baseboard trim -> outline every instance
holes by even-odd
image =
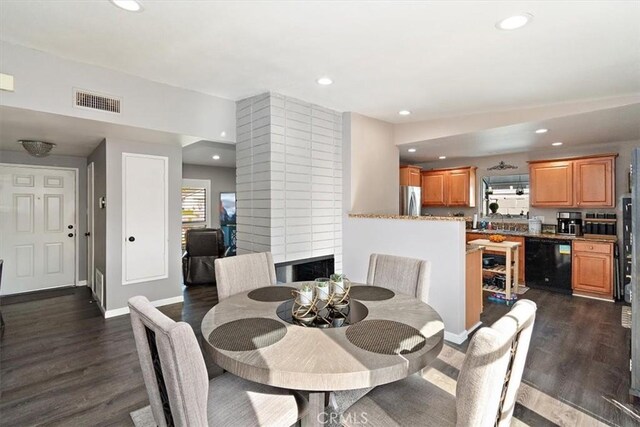
[[[150,302],[154,307],[158,307],[171,304],[180,303],[184,301],[184,295],[179,296],[160,300],[152,301]],[[109,310],[104,311],[104,315],[105,319],[124,315],[129,314],[129,307],[128,306],[120,308]]]
[[[76,283],[76,286],[87,286],[87,280],[81,280]]]
[[[468,336],[468,330],[467,332],[466,330],[459,334],[455,334],[450,332],[445,331],[444,333],[444,337],[445,341],[446,341],[459,345],[463,343],[467,340]]]
[[[572,295],[576,297],[578,297],[596,300],[613,303],[615,301],[612,299],[588,295],[574,292]]]
[[[467,330],[467,335],[469,334],[478,328],[482,325],[482,322],[477,322],[477,323]]]

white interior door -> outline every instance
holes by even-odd
[[[92,162],[87,167],[87,231],[86,235],[87,239],[87,284],[95,295],[96,294],[94,275],[95,277],[94,268],[94,212],[96,201],[95,202],[94,179],[94,163]]]
[[[75,284],[76,240],[76,173],[72,170],[0,165],[0,258],[5,259],[1,294],[12,294]]]
[[[123,284],[129,284],[168,278],[168,161],[167,157],[122,153],[123,218],[123,245],[122,280]]]

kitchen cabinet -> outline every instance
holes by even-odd
[[[615,206],[615,160],[616,154],[568,159],[530,162],[529,166],[530,176],[530,201],[532,207],[568,207],[591,208],[611,208]]]
[[[531,206],[542,207],[569,207],[573,206],[573,163],[570,161],[550,161],[530,164],[530,202]]]
[[[482,311],[482,281],[483,277],[482,266],[482,249],[472,250],[468,249],[466,255],[466,274],[465,297],[465,329],[470,330],[480,322],[480,315]]]
[[[518,251],[518,278],[519,285],[525,286],[525,237],[521,236],[506,235],[507,239],[504,241],[511,242],[516,242],[521,244]],[[489,234],[483,233],[466,232],[466,242],[479,239],[488,239]],[[504,252],[498,252],[485,249],[484,254],[500,255],[504,255]],[[500,230],[495,230],[495,234],[500,234]]]
[[[466,167],[464,168],[431,170],[422,172],[422,202],[423,206],[441,207],[475,207],[476,199],[476,167]]]
[[[573,240],[572,271],[572,286],[574,295],[579,295],[593,297],[603,298],[612,300],[613,269],[613,243],[609,242],[601,242],[583,241]]]
[[[615,206],[614,197],[615,191],[614,187],[615,165],[615,157],[611,156],[608,157],[584,159],[575,161],[574,165],[575,171],[575,187],[576,203],[579,208],[606,207],[612,208]]]
[[[412,186],[421,187],[421,168],[414,166],[405,166],[400,166],[400,186]]]

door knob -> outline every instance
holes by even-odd
[[[92,234],[89,232],[87,232],[83,234],[87,237],[88,237]]]
[[[133,242],[135,241],[135,237],[133,236],[131,236],[128,238],[129,242]]]
[[[72,237],[75,235],[73,233],[69,233],[68,236],[68,237]]]
[[[73,229],[73,225],[68,225],[68,229]]]

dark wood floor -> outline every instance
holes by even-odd
[[[132,425],[128,413],[148,404],[128,316],[104,320],[95,304],[91,302],[88,289],[80,287],[46,292],[24,296],[3,298],[1,309],[7,326],[0,340],[0,426],[48,425]],[[615,407],[605,397],[626,403],[629,386],[629,330],[620,327],[620,305],[530,290],[525,296],[537,302],[539,309],[524,379],[525,385],[609,425],[636,425],[632,418]],[[161,308],[171,319],[188,321],[201,339],[200,323],[203,316],[218,301],[214,286],[188,287],[184,294],[185,302]],[[515,414],[518,419],[530,425],[554,425],[547,417],[529,408],[525,399],[524,405],[518,405]],[[483,322],[490,323],[506,312],[508,307],[487,302],[483,316]],[[458,370],[442,359],[434,366],[454,379]],[[220,370],[209,362],[210,376],[216,375]],[[466,346],[453,347],[465,351]]]

